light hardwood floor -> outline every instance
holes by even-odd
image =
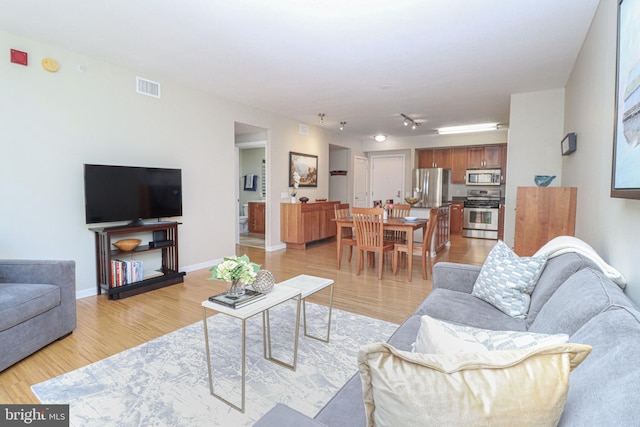
[[[119,300],[108,300],[105,295],[77,299],[77,328],[70,336],[55,342],[13,366],[0,373],[0,403],[39,403],[31,391],[30,386],[94,362],[201,320],[201,301],[224,290],[224,283],[207,280],[210,275],[208,269],[188,273],[184,283]],[[303,274],[325,277],[335,280],[334,307],[343,310],[399,324],[410,315],[431,291],[431,279],[423,281],[419,267],[414,270],[412,283],[407,282],[407,270],[401,270],[395,278],[391,272],[391,255],[387,254],[383,279],[378,281],[376,268],[367,268],[360,276],[356,276],[356,258],[355,251],[351,263],[347,262],[347,254],[343,254],[341,270],[336,270],[335,244],[335,240],[311,245],[306,251],[284,250],[269,252],[246,246],[237,246],[237,255],[246,253],[251,259],[273,273],[278,282]],[[447,261],[481,265],[496,241],[452,236],[452,246],[438,254],[434,262]],[[326,295],[319,295],[317,302],[326,302]],[[420,258],[416,257],[413,265],[420,265]]]

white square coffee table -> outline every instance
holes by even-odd
[[[246,361],[246,320],[258,314],[263,313],[263,335],[264,355],[266,359],[295,371],[296,369],[299,331],[301,290],[296,288],[278,285],[262,299],[239,308],[235,309],[206,300],[201,303],[202,307],[205,338],[210,391],[212,395],[232,407],[244,413],[245,405]],[[207,310],[214,311],[240,319],[242,324],[242,337],[241,350],[242,356],[241,379],[241,402],[240,407],[214,392],[208,327],[207,322]],[[293,362],[289,364],[272,356],[271,351],[270,323],[268,316],[268,310],[293,298],[297,299],[296,317],[293,351]]]
[[[275,287],[284,286],[297,289],[301,292],[301,297],[303,301],[303,310],[304,336],[328,343],[330,338],[330,334],[332,307],[333,298],[334,280],[314,276],[304,275],[299,275],[288,280],[282,282]],[[326,338],[317,337],[312,335],[307,332],[306,303],[306,298],[328,287],[330,287],[330,294],[329,299],[327,329]]]

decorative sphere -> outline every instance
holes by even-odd
[[[266,293],[272,290],[275,284],[275,279],[273,275],[270,271],[262,269],[258,271],[255,281],[252,285],[253,289],[259,292]]]
[[[556,176],[546,175],[535,175],[534,178],[535,184],[540,187],[546,187],[554,180]]]

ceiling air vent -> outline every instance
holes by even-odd
[[[136,89],[137,93],[158,98],[160,98],[160,83],[139,77],[136,77]]]

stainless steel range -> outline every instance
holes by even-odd
[[[467,191],[467,198],[464,203],[463,218],[463,236],[477,238],[498,239],[498,227],[499,209],[501,194],[501,190],[490,190],[472,189]]]

